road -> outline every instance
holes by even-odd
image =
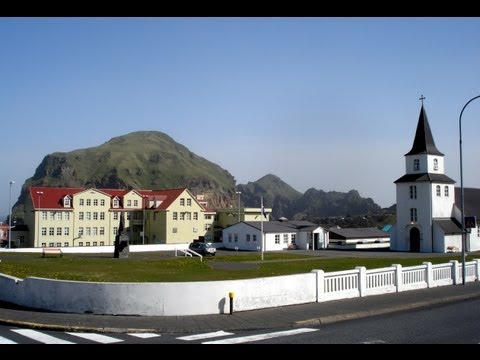
[[[261,331],[253,331],[227,332],[220,329],[214,332],[193,334],[173,334],[139,333],[122,334],[116,333],[79,333],[25,329],[9,326],[0,326],[0,344],[240,344],[245,343],[268,344],[458,344],[463,343],[480,344],[480,299],[474,299],[425,309],[398,313],[336,323],[327,325],[311,326],[283,329],[272,329]]]

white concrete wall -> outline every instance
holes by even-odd
[[[182,244],[161,244],[139,245],[129,245],[129,252],[142,252],[165,251],[172,251],[176,249],[187,249],[189,244],[187,242]],[[62,253],[112,253],[113,257],[114,250],[114,246],[88,246],[90,247],[83,246],[85,247],[61,247]],[[4,252],[35,253],[42,253],[44,248],[28,248],[10,249],[0,248],[0,253]]]

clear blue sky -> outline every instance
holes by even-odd
[[[195,153],[225,168],[243,185],[272,172],[302,193],[309,188],[341,191],[358,190],[363,197],[370,197],[383,207],[395,203],[395,180],[405,173],[404,154],[411,149],[421,104],[418,99],[422,93],[426,97],[425,106],[437,147],[446,155],[446,173],[460,184],[458,118],[463,105],[471,98],[480,94],[480,18],[0,18],[0,112],[3,156],[0,185],[0,214],[8,214],[9,180],[17,181],[12,190],[12,204],[17,200],[21,187],[48,153],[97,146],[114,137],[141,130],[158,130],[166,133]],[[463,116],[464,186],[480,187],[479,146],[480,101],[471,103]]]

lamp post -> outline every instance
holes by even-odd
[[[41,200],[40,196],[43,195],[43,191],[37,191],[36,193],[38,197],[38,211],[37,228],[37,237],[38,245],[40,245],[40,227],[41,209],[40,203],[41,204],[40,198]]]
[[[11,229],[12,231],[11,222],[12,211],[11,206],[11,199],[12,185],[16,183],[12,179],[9,183],[10,187],[9,194],[9,228],[8,235],[9,233],[8,240],[8,248],[11,249]]]
[[[461,111],[459,118],[459,135],[460,157],[460,170],[461,192],[461,200],[462,234],[462,284],[465,285],[466,270],[465,265],[465,261],[466,253],[465,255],[466,245],[466,237],[464,209],[464,191],[463,182],[462,149],[462,131],[461,122],[463,113],[466,107],[474,100],[480,97],[480,95],[478,95],[469,100],[464,106]]]
[[[236,191],[236,193],[238,196],[238,222],[242,221],[241,220],[240,211],[240,199],[241,201],[240,197],[241,193],[240,191]]]

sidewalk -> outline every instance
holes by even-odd
[[[313,303],[250,311],[228,314],[189,316],[154,316],[150,317],[140,316],[122,316],[79,314],[53,313],[20,309],[0,304],[0,324],[14,326],[64,331],[121,332],[195,333],[208,332],[221,330],[228,331],[276,329],[293,327],[318,325],[412,309],[419,309],[445,303],[480,298],[480,282],[476,281],[462,285],[455,285],[359,298],[339,300],[320,303]]]

